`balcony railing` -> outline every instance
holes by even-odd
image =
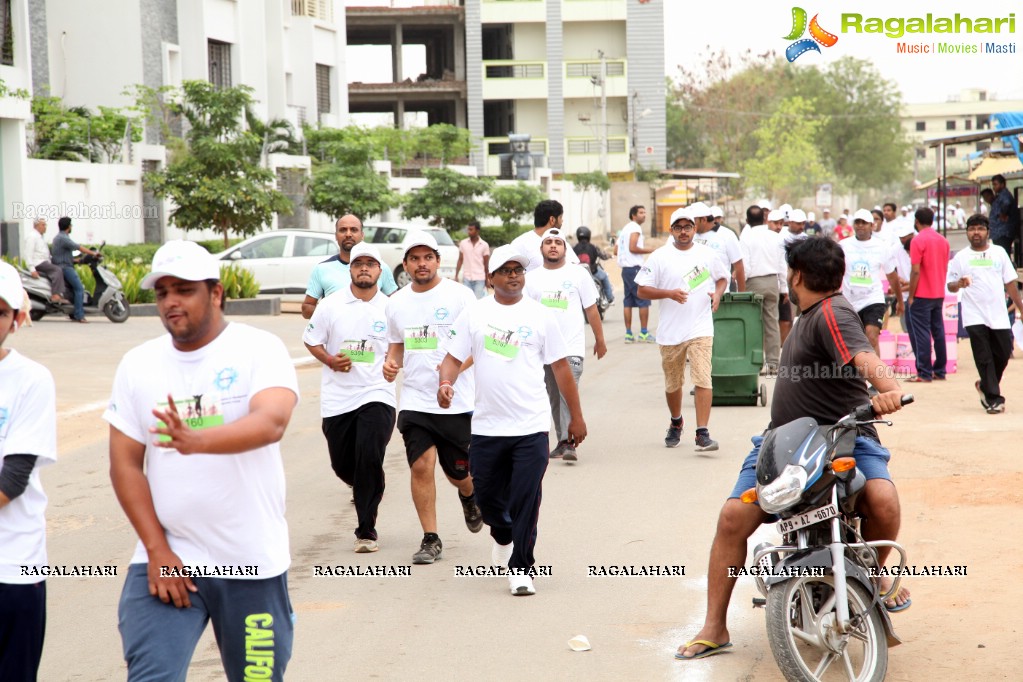
[[[599,60],[593,61],[570,61],[566,62],[566,77],[570,78],[583,77],[587,78],[594,77],[600,77],[601,73],[601,64]],[[625,75],[626,64],[625,60],[606,60],[606,73],[607,77],[620,77]]]

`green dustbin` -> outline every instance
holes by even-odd
[[[749,293],[725,293],[714,316],[714,339],[712,359],[713,406],[746,405],[767,404],[766,386],[760,382],[760,372],[764,363],[762,314],[761,309],[762,295]]]

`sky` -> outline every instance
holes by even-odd
[[[786,40],[793,28],[792,7],[801,7],[807,13],[807,21],[818,15],[819,26],[839,38],[834,45],[807,52],[796,59],[793,65],[823,65],[847,55],[872,61],[883,76],[899,85],[906,103],[943,102],[958,96],[963,88],[983,88],[999,100],[1023,99],[1023,4],[1004,0],[988,0],[984,2],[897,0],[830,0],[763,0],[738,4],[705,3],[688,0],[663,0],[665,7],[665,62],[667,75],[676,76],[679,64],[691,67],[699,66],[709,51],[724,48],[735,57],[749,48],[755,55],[772,49],[780,55],[796,40]],[[1000,34],[962,33],[907,34],[897,39],[874,33],[842,32],[842,13],[862,15],[864,27],[871,16],[885,20],[926,16],[954,18],[956,13],[967,18],[1008,18],[1011,12],[1015,14],[1015,33],[1009,33],[1005,23]],[[900,42],[929,45],[933,50],[942,42],[979,47],[989,41],[1013,46],[1016,54],[898,54],[896,45]]]

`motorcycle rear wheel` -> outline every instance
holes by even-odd
[[[821,577],[806,577],[794,578],[769,590],[767,601],[767,632],[771,650],[780,669],[787,680],[794,682],[845,680],[860,682],[880,682],[885,678],[888,659],[887,639],[880,615],[863,585],[852,581],[847,582],[850,615],[865,614],[853,623],[853,632],[844,638],[833,631],[835,616],[834,578],[829,575]]]
[[[124,323],[130,316],[130,307],[127,301],[121,297],[117,297],[107,302],[102,311],[110,321],[116,323]]]

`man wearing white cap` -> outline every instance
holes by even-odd
[[[155,253],[151,272],[141,282],[142,288],[155,290],[158,313],[168,334],[129,350],[118,367],[108,408],[102,417],[110,424],[110,469],[114,492],[139,537],[120,599],[118,615],[129,679],[185,679],[190,659],[208,621],[212,621],[227,679],[258,675],[262,679],[282,680],[292,650],[293,624],[286,580],[290,557],[285,507],[285,478],[279,444],[298,398],[296,373],[284,344],[273,334],[224,319],[219,262],[195,242],[170,241]]]
[[[886,308],[883,282],[887,280],[896,302],[896,315],[904,314],[904,306],[894,253],[886,242],[875,236],[873,229],[873,216],[870,211],[861,208],[856,211],[853,217],[854,238],[838,242],[845,255],[845,272],[842,283],[842,293],[860,317],[867,337],[875,353],[879,353],[879,335],[884,323]]]
[[[39,469],[56,461],[56,415],[54,379],[48,369],[13,350],[3,348],[4,342],[28,316],[23,307],[24,296],[19,273],[9,264],[0,261],[0,676],[5,680],[36,680],[44,639],[46,612],[46,584],[38,572],[47,565],[45,510],[47,499],[41,484]]]
[[[403,438],[411,474],[411,494],[424,534],[420,548],[411,558],[414,564],[431,564],[442,555],[443,544],[438,533],[435,474],[438,460],[447,479],[457,490],[465,522],[471,533],[479,532],[483,524],[481,514],[474,500],[468,453],[471,431],[470,424],[473,408],[473,370],[467,369],[461,378],[467,389],[460,392],[449,408],[443,409],[437,405],[438,366],[444,358],[451,326],[464,309],[476,301],[474,290],[438,275],[441,257],[436,239],[426,231],[410,232],[403,243],[403,264],[412,282],[388,299],[386,310],[389,346],[383,372],[385,379],[393,383],[400,368],[405,368],[397,424]]]
[[[734,275],[737,291],[745,291],[746,284],[741,251],[738,240],[730,229],[726,228],[722,231],[714,231],[714,210],[700,201],[688,206],[687,213],[694,222],[696,227],[696,233],[693,239],[694,243],[709,247],[721,261],[725,271]]]
[[[544,262],[543,267],[530,272],[525,291],[526,295],[553,311],[568,347],[567,361],[575,384],[578,385],[583,369],[586,352],[585,343],[585,321],[589,322],[595,338],[594,354],[600,360],[606,352],[601,319],[596,305],[597,289],[587,270],[582,267],[567,263],[565,256],[568,247],[561,229],[551,228],[544,234],[541,246]],[[568,426],[570,415],[566,399],[561,393],[550,365],[545,365],[545,380],[558,442],[551,454],[550,458],[562,458],[566,461],[576,461],[578,457],[575,445],[569,437]]]
[[[837,223],[831,216],[830,208],[824,207],[822,210],[822,219],[819,224],[820,226],[820,236],[831,238]]]
[[[787,217],[785,221],[786,227],[782,232],[783,237],[786,245],[794,241],[810,237],[805,231],[807,219],[805,212],[800,209],[790,209],[787,213]]]
[[[384,363],[388,350],[388,330],[385,310],[388,298],[377,287],[383,268],[379,251],[373,245],[358,243],[351,250],[351,285],[322,300],[317,307],[302,337],[307,349],[323,365],[321,381],[321,419],[333,471],[345,483],[352,486],[358,521],[354,551],[359,554],[378,551],[376,523],[377,512],[385,487],[383,460],[395,423],[395,388],[384,376]]]
[[[570,413],[568,436],[577,446],[587,437],[577,390],[566,358],[569,352],[553,313],[541,304],[523,295],[526,265],[530,257],[507,244],[492,251],[489,266],[494,295],[474,302],[456,319],[445,359],[441,363],[437,402],[446,409],[463,389],[460,379],[461,367],[471,356],[475,373],[475,407],[469,456],[477,503],[493,539],[492,564],[509,568],[509,587],[513,596],[533,595],[534,555],[543,476],[547,467],[551,414],[544,382],[544,365],[550,365],[561,393],[566,399]]]
[[[747,212],[747,219],[751,226],[740,241],[748,291],[762,296],[762,314],[765,368],[768,373],[777,371],[781,346],[778,316],[780,297],[787,294],[787,269],[782,236],[763,222],[763,212],[757,207],[751,207]]]
[[[713,317],[728,282],[728,272],[722,260],[710,249],[694,242],[695,226],[688,209],[680,208],[671,215],[672,241],[658,249],[648,258],[636,280],[641,298],[660,301],[658,336],[670,423],[665,439],[665,447],[678,447],[683,430],[682,395],[687,356],[689,358],[691,379],[695,385],[696,436],[694,448],[698,451],[718,450],[718,443],[710,437],[709,422],[713,396],[711,370],[714,330]]]

